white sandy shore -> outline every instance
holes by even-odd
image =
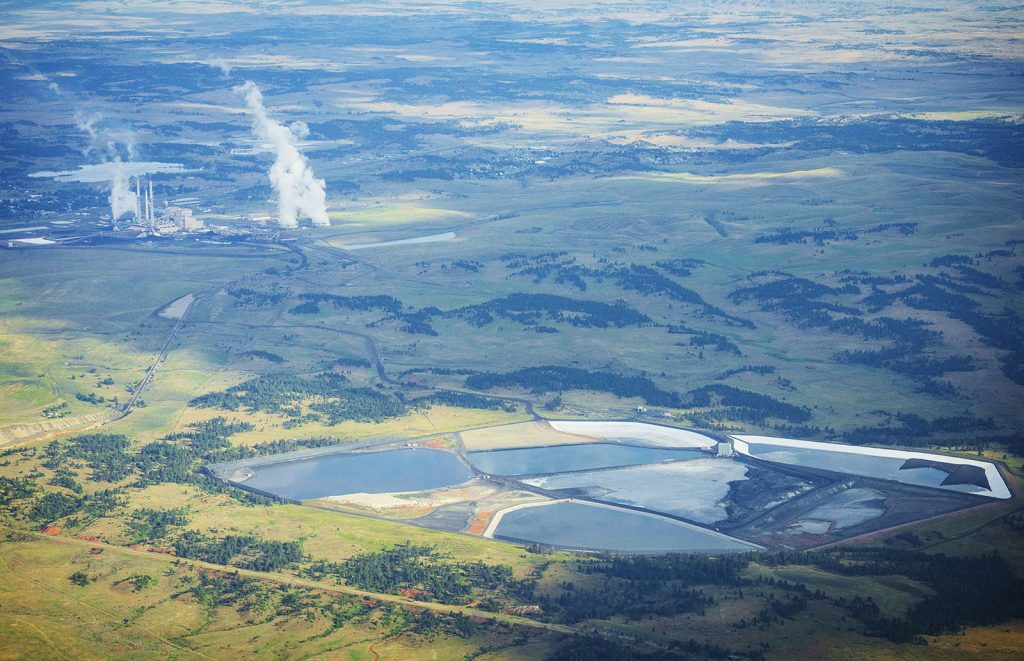
[[[548,423],[555,429],[562,432],[589,436],[607,440],[634,441],[665,447],[690,448],[706,448],[716,446],[716,441],[709,437],[693,431],[637,422],[593,421],[557,421],[553,420]]]

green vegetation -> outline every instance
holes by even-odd
[[[581,300],[548,294],[515,293],[499,299],[495,299],[479,304],[456,309],[447,314],[463,318],[475,326],[484,326],[493,322],[495,316],[504,318],[527,325],[536,325],[542,318],[550,322],[567,323],[580,328],[595,328],[620,327],[643,324],[651,321],[649,317],[630,308],[622,301],[611,304],[589,300]]]
[[[393,297],[380,295],[376,296],[358,296],[352,297],[335,295],[323,293],[305,293],[298,296],[303,303],[288,310],[292,314],[316,314],[320,312],[320,303],[330,303],[337,310],[348,310],[361,311],[378,310],[393,313],[399,313],[403,307],[402,303]]]
[[[132,544],[145,543],[153,544],[167,537],[171,531],[189,524],[186,512],[182,509],[166,510],[159,510],[147,508],[142,508],[132,512],[131,517],[127,522],[128,534]]]
[[[12,478],[4,476],[0,476],[0,506],[8,507],[16,501],[30,497],[35,491],[35,482],[27,478]]]
[[[871,598],[839,599],[835,602],[850,615],[862,621],[869,635],[880,636],[895,642],[921,642],[921,636],[960,632],[964,627],[990,624],[1024,616],[1024,582],[997,552],[975,557],[955,557],[896,549],[878,548],[858,548],[824,553],[786,554],[768,557],[765,561],[768,565],[805,564],[842,576],[901,575],[929,586],[934,592],[911,606],[902,617],[885,617]]]
[[[550,366],[525,368],[504,374],[487,373],[475,374],[465,380],[466,387],[481,390],[490,390],[496,388],[523,388],[535,393],[556,392],[570,390],[593,390],[611,393],[620,397],[639,397],[649,404],[676,407],[682,406],[679,394],[660,389],[647,377],[627,376],[606,372],[593,372],[577,368]]]
[[[239,354],[240,357],[247,358],[259,358],[275,364],[279,364],[283,363],[285,359],[280,355],[261,350],[250,350]]]
[[[367,388],[346,387],[347,377],[334,372],[324,372],[311,377],[284,375],[265,376],[254,378],[220,392],[209,393],[192,399],[188,404],[198,408],[217,408],[230,411],[246,410],[267,412],[309,421],[322,421],[333,426],[344,420],[369,421],[380,421],[386,418],[401,415],[405,410],[401,403],[377,391]]]
[[[774,418],[796,423],[803,423],[811,420],[811,412],[804,408],[778,401],[768,396],[721,384],[713,384],[696,389],[687,393],[690,402],[693,406],[702,407],[719,406],[728,408],[723,414],[730,419],[738,419],[764,426],[767,418]]]
[[[466,604],[473,598],[484,600],[480,607],[486,610],[497,610],[502,606],[530,599],[535,584],[515,579],[510,566],[490,565],[479,562],[451,562],[432,547],[405,543],[373,553],[356,555],[339,564],[323,561],[314,562],[304,573],[315,578],[335,576],[358,588],[393,594],[404,594],[418,600],[450,604]]]
[[[258,571],[275,571],[295,564],[304,559],[301,542],[280,542],[269,540],[264,540],[252,535],[246,536],[229,535],[222,538],[216,538],[190,530],[181,534],[174,542],[175,552],[179,557],[197,559],[223,565],[230,565]]]
[[[503,400],[469,393],[454,391],[440,391],[432,395],[412,400],[408,404],[416,406],[444,405],[456,407],[492,410],[500,409],[513,413],[516,409],[515,405]]]

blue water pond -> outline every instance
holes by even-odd
[[[379,452],[333,454],[295,461],[264,465],[254,467],[255,476],[245,481],[245,485],[292,500],[303,500],[355,493],[380,493],[429,490],[460,484],[470,479],[473,474],[453,453],[423,448]]]

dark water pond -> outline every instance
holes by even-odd
[[[605,443],[591,443],[589,444],[567,445],[471,452],[467,453],[468,460],[482,472],[497,475],[520,476],[638,465],[665,461],[697,458],[708,455],[699,451],[655,448]]]
[[[367,453],[335,454],[296,461],[258,466],[253,469],[257,475],[245,481],[245,485],[289,499],[302,500],[355,493],[379,493],[428,490],[459,484],[470,479],[471,473],[453,453],[419,448]]]

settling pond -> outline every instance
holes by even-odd
[[[573,445],[559,445],[516,449],[467,452],[467,459],[480,471],[494,475],[513,476],[538,475],[648,464],[674,460],[693,459],[708,455],[696,450],[681,450],[608,443],[593,443]]]
[[[758,550],[759,546],[689,524],[664,517],[596,504],[570,501],[559,501],[549,504],[507,510],[494,522],[488,532],[492,538],[521,543],[533,543],[567,549],[640,554],[651,554],[677,551],[696,552],[744,552]]]
[[[770,508],[812,488],[811,483],[765,477],[769,470],[737,457],[719,457],[703,449],[714,440],[689,431],[632,423],[610,423],[598,429],[593,424],[581,422],[570,425],[575,432],[627,435],[634,443],[611,439],[586,443],[472,451],[465,456],[472,468],[454,452],[425,448],[413,448],[295,455],[265,462],[219,464],[222,480],[242,479],[247,487],[296,501],[347,495],[425,492],[464,484],[474,479],[474,472],[512,478],[484,488],[518,494],[488,502],[453,501],[430,514],[455,512],[468,524],[474,512],[491,516],[483,536],[516,542],[576,550],[635,554],[675,552],[733,553],[763,548],[707,527],[728,520],[736,506],[742,517],[750,495],[732,501],[730,494],[772,488],[778,491],[762,504]],[[735,452],[775,464],[803,466],[997,498],[1011,497],[994,464],[961,458],[902,451],[743,435],[734,437]],[[781,524],[783,536],[822,535],[884,517],[889,508],[885,491],[859,487],[809,502],[807,510]]]
[[[291,500],[304,500],[356,493],[383,493],[428,490],[457,485],[467,481],[473,476],[470,471],[453,453],[423,448],[375,452],[334,454],[293,461],[261,465],[254,468],[255,475],[243,482],[247,486]]]

